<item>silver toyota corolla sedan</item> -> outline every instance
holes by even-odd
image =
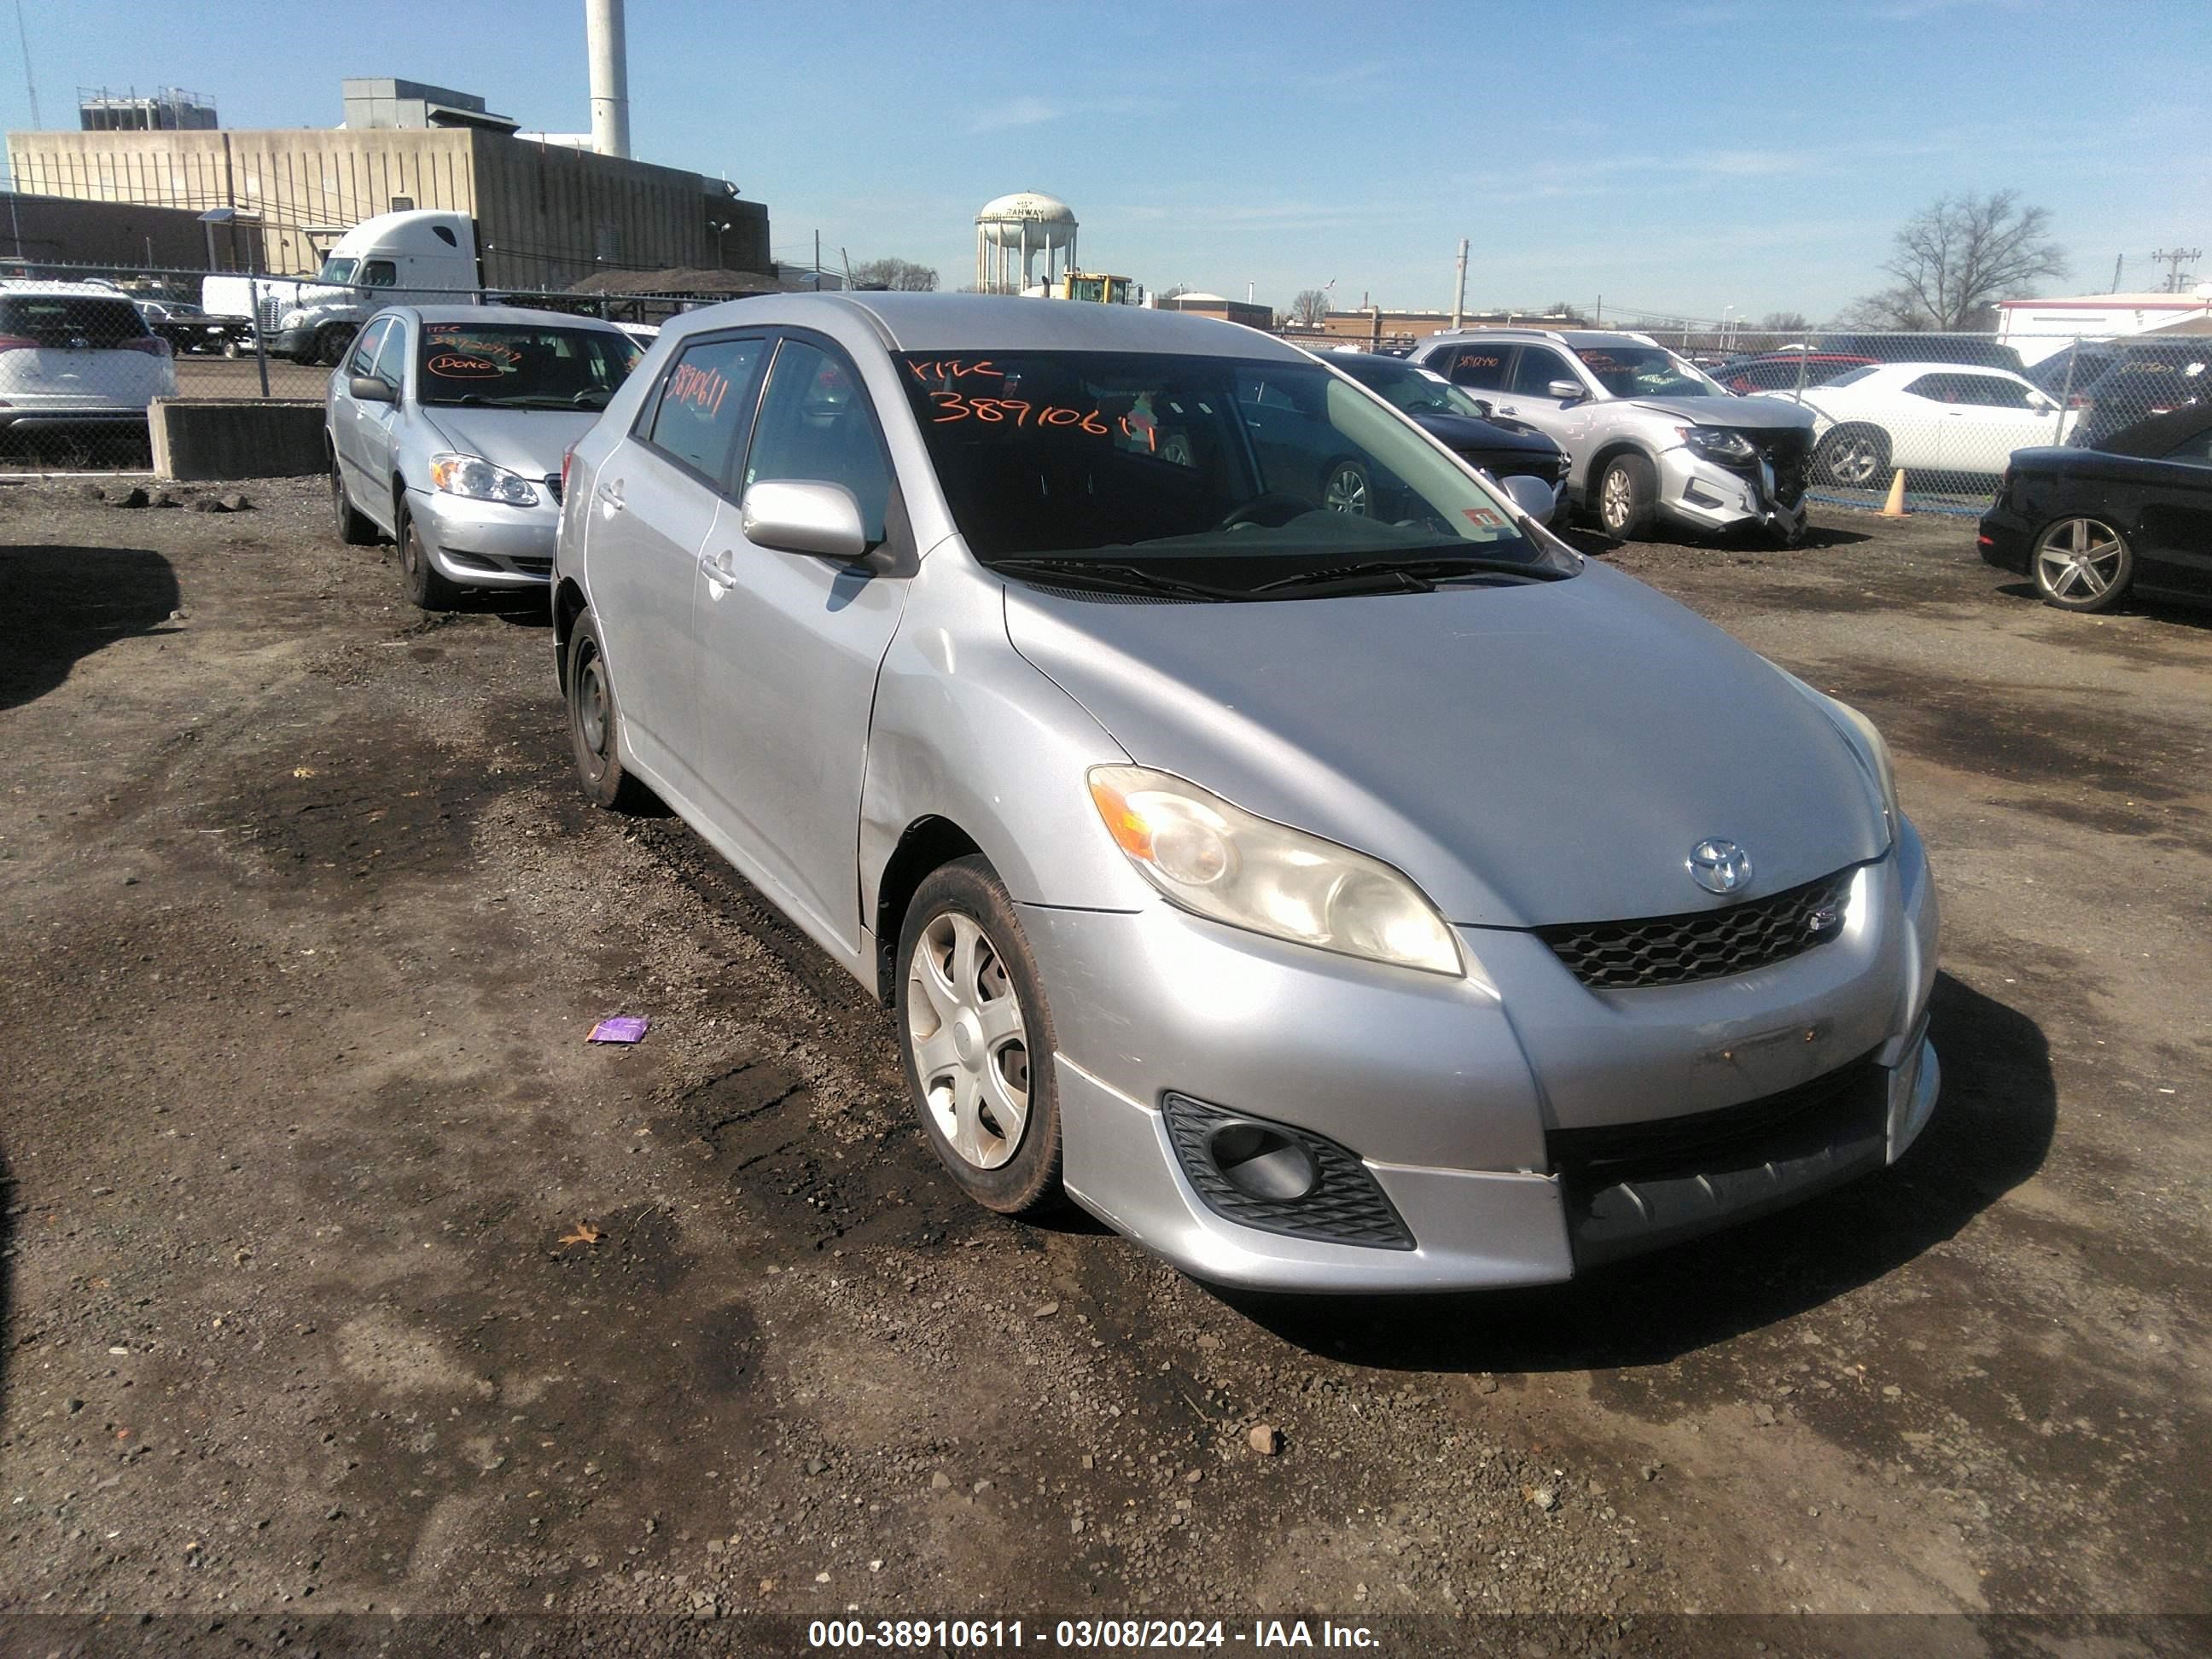
[[[331,377],[326,393],[326,440],[332,509],[342,540],[362,546],[387,537],[398,544],[407,596],[426,610],[448,607],[464,589],[542,586],[549,581],[559,515],[560,464],[566,449],[592,427],[641,355],[629,337],[611,323],[511,307],[390,307],[369,319]]]
[[[1015,1213],[1067,1196],[1194,1275],[1218,1282],[1309,1291],[1425,1290],[1538,1283],[1784,1205],[1898,1159],[1929,1119],[1939,1079],[1926,1029],[1939,923],[1929,866],[1869,723],[1629,577],[1581,559],[1428,434],[1324,362],[1243,328],[1172,313],[1033,299],[892,294],[764,297],[696,312],[672,325],[573,456],[555,573],[558,660],[583,787],[604,805],[654,793],[895,1012],[916,1119],[951,1176],[982,1204]],[[1325,482],[1351,460],[1370,481],[1359,512],[1330,505]]]

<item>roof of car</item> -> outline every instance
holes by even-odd
[[[33,297],[85,297],[128,301],[133,297],[112,286],[104,283],[32,279],[7,279],[0,282],[0,292]]]
[[[862,319],[890,351],[1014,350],[1122,351],[1297,361],[1307,355],[1252,328],[1188,313],[1130,306],[1002,295],[861,291],[762,295],[685,313],[686,332],[708,318],[709,326],[726,326],[732,320],[801,325],[834,315]]]
[[[445,305],[441,306],[394,306],[389,310],[410,313],[425,324],[506,324],[575,326],[619,332],[615,324],[596,318],[561,312],[514,307],[494,306]]]
[[[1442,331],[1430,337],[1433,340],[1450,339],[1456,340],[1497,338],[1518,339],[1540,338],[1553,341],[1577,349],[1627,345],[1649,346],[1656,343],[1648,336],[1632,331],[1577,329],[1547,329],[1531,326],[1506,325]]]

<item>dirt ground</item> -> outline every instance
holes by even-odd
[[[1540,1292],[1428,1302],[1223,1299],[1094,1226],[1012,1224],[957,1199],[906,1114],[887,1019],[678,823],[593,813],[573,788],[546,627],[537,606],[485,605],[431,620],[405,607],[389,551],[339,546],[315,481],[246,485],[251,512],[121,511],[62,485],[0,486],[0,1608],[18,1614],[556,1613],[599,1616],[1177,1616],[1600,1613],[1575,1642],[1719,1650],[1678,1613],[2202,1614],[2212,1610],[2207,1361],[2212,615],[2061,616],[1973,557],[1972,520],[1828,514],[1794,552],[1637,544],[1608,556],[1881,723],[1936,867],[1947,927],[1934,1030],[1946,1077],[1938,1117],[1899,1169],[1760,1224]],[[2208,1626],[2126,1624],[2091,1651],[2181,1650]],[[586,1047],[591,1023],[615,1012],[652,1017],[638,1048]],[[1982,1652],[2047,1627],[1957,1622]],[[1798,1651],[1808,1626],[1765,1626],[1769,1650]]]

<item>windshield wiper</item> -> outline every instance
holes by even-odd
[[[1408,586],[1406,591],[1431,591],[1436,583],[1465,575],[1505,575],[1529,581],[1546,581],[1562,579],[1571,572],[1523,562],[1473,556],[1397,560],[1370,560],[1302,572],[1258,585],[1249,592],[1258,593],[1398,578],[1419,586]]]
[[[1111,591],[1134,586],[1146,591],[1194,599],[1235,600],[1246,597],[1245,591],[1216,587],[1187,581],[1133,563],[1015,557],[993,560],[988,567],[995,571],[1024,576],[1051,585],[1090,587]]]

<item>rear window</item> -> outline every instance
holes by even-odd
[[[0,297],[0,333],[33,339],[41,345],[66,348],[81,342],[95,347],[145,337],[149,331],[136,307],[129,300],[67,295],[9,295]]]

